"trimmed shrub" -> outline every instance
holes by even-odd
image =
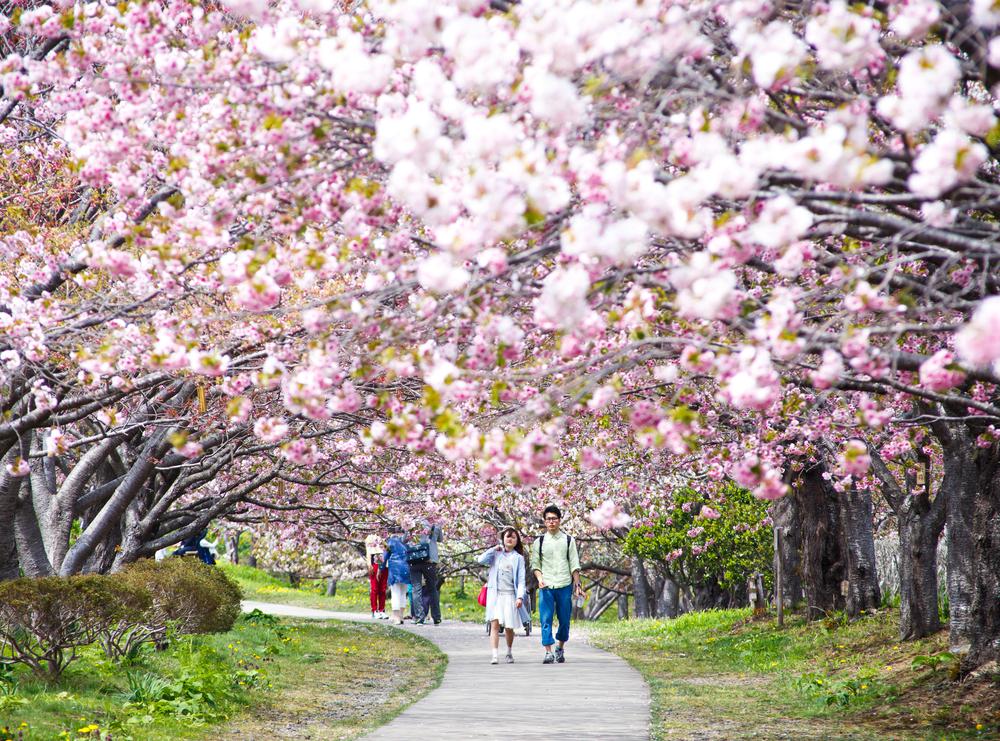
[[[125,584],[147,591],[152,603],[145,623],[156,633],[155,638],[161,641],[169,625],[182,633],[208,633],[225,632],[231,629],[240,613],[241,591],[238,585],[219,569],[190,558],[169,558],[159,562],[147,559],[132,564],[114,576]]]
[[[143,606],[141,596],[103,576],[76,576],[71,578],[51,577],[35,579],[19,579],[0,583],[0,645],[7,661],[27,665],[36,675],[56,680],[77,655],[78,649],[97,640],[115,624],[140,620]]]
[[[134,564],[118,574],[22,579],[0,582],[0,665],[23,664],[42,677],[56,680],[75,658],[80,647],[99,642],[108,656],[117,661],[134,656],[137,649],[145,642],[164,643],[168,628],[183,633],[208,633],[229,631],[240,613],[241,592],[238,586],[220,570],[189,559],[177,558],[158,563],[149,560]]]
[[[149,623],[149,617],[152,607],[152,598],[147,590],[112,576],[104,576],[105,588],[112,594],[122,608],[116,618],[108,621],[101,630],[98,639],[107,657],[117,662],[134,657],[142,644],[156,639],[157,632]]]

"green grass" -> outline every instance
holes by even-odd
[[[780,630],[773,619],[750,621],[748,610],[695,612],[673,620],[636,620],[611,624],[590,624],[587,631],[596,644],[623,656],[645,676],[651,688],[653,739],[688,738],[708,729],[724,738],[904,739],[994,738],[1000,729],[995,685],[980,683],[980,701],[970,701],[962,694],[973,691],[949,680],[947,669],[920,667],[917,657],[939,655],[947,645],[944,633],[916,642],[900,643],[896,638],[897,613],[889,610],[853,623],[835,619],[810,623],[795,615]]]
[[[370,613],[369,586],[367,581],[357,580],[342,580],[338,584],[336,597],[325,596],[325,580],[304,580],[299,587],[292,587],[287,580],[278,578],[258,569],[243,565],[222,564],[221,568],[241,585],[246,599],[265,602],[272,602],[311,608],[362,613]],[[466,592],[459,592],[459,579],[446,579],[440,595],[443,618],[475,622],[483,622],[485,609],[476,602],[481,584],[475,578],[466,578]]]
[[[280,728],[282,738],[310,739],[351,739],[387,722],[409,705],[439,685],[447,664],[447,658],[426,639],[379,624],[321,623],[298,624],[299,635],[306,650],[298,660],[287,664],[274,682],[276,693],[267,700],[225,727],[214,732],[212,738],[250,739],[269,738]]]
[[[260,738],[267,736],[261,723],[278,717],[286,725],[316,728],[321,738],[350,738],[381,723],[437,685],[447,659],[428,641],[379,625],[280,621],[265,616],[256,622],[243,618],[226,634],[176,637],[166,651],[144,650],[132,663],[122,666],[109,662],[97,648],[88,646],[56,685],[46,683],[20,668],[0,679],[0,739],[108,739],[138,741],[168,739]],[[321,727],[315,725],[315,712],[297,713],[309,699],[337,712],[320,716]],[[392,682],[364,680],[369,667],[388,667]],[[309,688],[309,698],[302,697],[304,688]],[[254,731],[243,735],[243,726]]]

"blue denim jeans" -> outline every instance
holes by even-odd
[[[539,617],[541,628],[541,640],[543,646],[552,646],[556,640],[567,641],[569,637],[569,631],[572,608],[572,585],[567,585],[559,588],[547,588],[539,590]],[[552,631],[553,615],[557,617],[559,625],[554,641]]]

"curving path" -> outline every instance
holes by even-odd
[[[567,646],[567,659],[564,665],[544,665],[536,625],[531,637],[517,636],[514,646],[515,664],[490,665],[490,652],[484,626],[447,620],[440,625],[413,626],[408,623],[401,628],[422,635],[433,641],[450,659],[441,686],[364,739],[368,741],[467,741],[594,740],[648,741],[649,735],[649,692],[639,673],[618,657],[589,645],[577,629]],[[244,601],[244,610],[258,609],[276,615],[314,619],[369,620],[368,615],[311,609],[277,604]]]

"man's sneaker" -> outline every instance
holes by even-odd
[[[425,625],[425,620],[423,619],[415,619],[413,622],[414,625]]]
[[[555,663],[555,657],[552,652],[546,652],[543,660],[543,664],[551,664]]]
[[[440,625],[442,621],[441,619],[435,619],[433,622],[434,625]]]
[[[498,657],[497,655],[493,655],[490,662],[492,665],[496,665],[500,662],[498,662]]]
[[[555,652],[555,661],[558,663],[565,663],[564,649],[556,647]]]
[[[505,657],[505,663],[510,664],[514,663],[514,659],[512,655],[508,653]]]

